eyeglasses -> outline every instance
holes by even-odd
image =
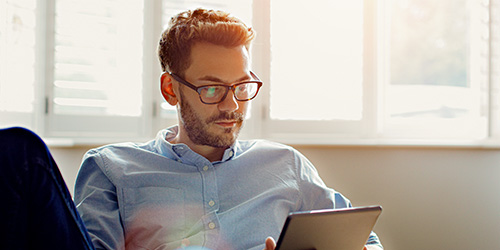
[[[251,100],[257,96],[259,90],[263,83],[254,73],[250,71],[251,76],[256,80],[240,82],[229,86],[221,84],[207,85],[202,86],[198,87],[190,83],[174,73],[169,73],[173,78],[180,83],[196,91],[199,95],[201,102],[205,104],[216,104],[222,102],[226,97],[229,91],[232,90],[235,98],[238,101],[247,101]]]

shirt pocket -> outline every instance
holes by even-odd
[[[126,241],[127,245],[132,244],[149,248],[162,244],[182,239],[186,227],[185,216],[185,199],[183,190],[169,187],[140,187],[136,188],[122,188],[122,202],[121,206],[122,214],[122,221],[124,225]]]

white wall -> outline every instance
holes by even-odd
[[[384,209],[375,229],[387,250],[412,249],[447,249],[460,250],[483,249],[500,249],[500,164],[500,150],[474,149],[408,147],[404,148],[390,147],[322,147],[302,146],[297,148],[315,164],[326,183],[349,197],[355,206],[381,204]],[[50,148],[71,190],[82,157],[87,148]]]

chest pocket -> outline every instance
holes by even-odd
[[[176,241],[183,238],[186,229],[185,214],[185,199],[183,190],[167,187],[141,187],[137,188],[122,188],[122,200],[120,205],[125,232],[126,245],[131,246],[131,245],[144,247],[148,249],[153,249],[157,246]]]

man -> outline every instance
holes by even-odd
[[[159,56],[164,73],[161,77],[161,92],[167,102],[177,107],[179,124],[159,132],[155,140],[143,144],[129,143],[110,145],[91,150],[85,156],[75,185],[75,202],[96,248],[101,249],[175,249],[197,246],[210,249],[275,249],[273,238],[277,238],[288,213],[305,210],[348,207],[351,203],[338,192],[326,187],[313,166],[303,155],[288,146],[265,141],[237,141],[250,100],[256,97],[262,83],[250,68],[249,48],[255,32],[235,18],[223,12],[199,9],[181,13],[172,19],[169,28],[163,33],[159,46]],[[382,247],[373,232],[367,243],[371,247]]]

